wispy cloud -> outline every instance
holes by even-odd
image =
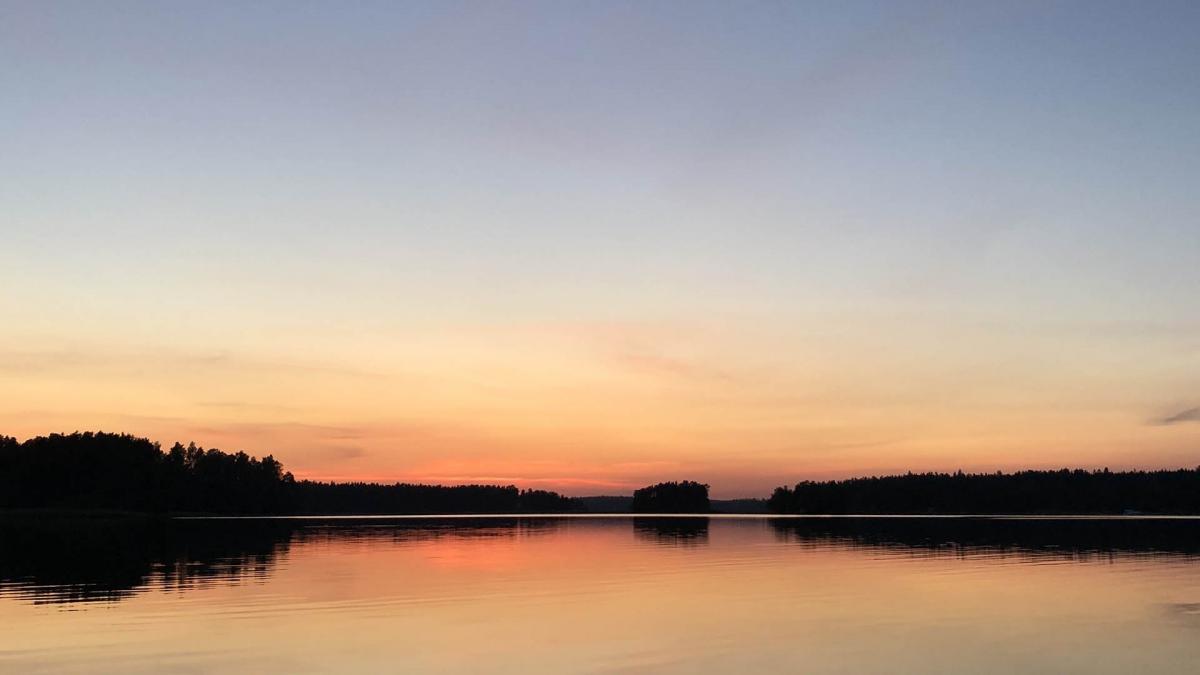
[[[228,411],[270,412],[287,413],[293,413],[301,410],[296,406],[282,405],[262,403],[256,403],[241,401],[203,401],[195,403],[196,407]]]
[[[363,438],[367,434],[363,429],[356,427],[345,427],[293,422],[276,422],[272,423],[230,423],[193,426],[187,430],[195,434],[237,437],[257,437],[281,434],[300,434],[311,437],[335,440],[350,440]]]
[[[545,329],[592,345],[595,354],[609,364],[638,375],[655,378],[721,382],[731,382],[739,379],[733,372],[693,352],[692,348],[702,336],[700,327],[683,323],[658,323],[620,322],[594,323],[580,322],[553,326]]]
[[[1200,407],[1195,407],[1186,409],[1165,417],[1153,420],[1154,424],[1163,426],[1189,422],[1200,422]]]
[[[353,460],[366,456],[367,452],[366,448],[359,446],[331,446],[327,447],[314,448],[307,453],[310,457],[318,459],[325,459],[339,461]]]
[[[95,348],[24,351],[18,350],[0,350],[0,373],[23,375],[54,373],[109,372],[119,374],[193,370],[205,373],[239,371],[253,374],[270,375],[291,374],[304,375],[317,373],[349,377],[379,377],[379,374],[339,364],[321,363],[306,363],[260,358],[223,351],[201,352],[180,352],[165,350],[124,351]]]
[[[614,355],[615,362],[631,371],[650,376],[702,380],[731,381],[735,378],[730,374],[697,362],[658,354],[647,351],[625,351]]]

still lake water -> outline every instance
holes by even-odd
[[[1179,673],[1200,671],[1200,520],[1182,519],[763,518],[759,517],[651,518],[621,516],[140,521],[0,520],[0,673],[71,672],[154,673],[172,672],[573,673],[577,672],[788,673]]]

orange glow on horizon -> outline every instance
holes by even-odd
[[[934,349],[924,331],[896,335],[887,354],[863,345],[858,330],[788,351],[778,328],[730,333],[729,329],[645,324],[583,326],[482,327],[397,340],[347,336],[334,363],[301,356],[303,342],[278,342],[269,357],[230,353],[215,358],[162,349],[134,353],[92,345],[59,349],[25,347],[28,353],[0,390],[0,424],[6,434],[22,437],[76,429],[130,432],[169,445],[177,440],[257,455],[272,454],[299,478],[393,482],[498,483],[557,490],[569,494],[626,493],[647,483],[684,478],[709,482],[716,497],[766,496],[773,487],[802,480],[912,471],[985,471],[1069,467],[1147,468],[1196,466],[1200,423],[1154,424],[1173,409],[1143,405],[1128,393],[1138,371],[1113,370],[1094,382],[1072,371],[1069,356],[1056,368],[1041,362],[1028,344],[995,340],[986,358],[964,348]],[[972,328],[961,328],[970,337],[982,339]]]

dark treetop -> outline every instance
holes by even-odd
[[[451,487],[407,484],[331,483],[295,480],[271,455],[258,459],[241,452],[234,454],[177,443],[165,454],[157,443],[125,434],[80,432],[32,438],[22,443],[0,435],[0,508],[33,508],[227,514],[526,513],[577,510],[575,501],[545,490],[519,490],[513,486],[473,485]]]
[[[1061,469],[1057,471],[1022,471],[1010,474],[927,473],[821,482],[804,481],[792,488],[778,487],[767,504],[775,513],[848,514],[1111,514],[1134,513],[1165,514],[1200,514],[1200,469],[1190,470],[1111,472]]]
[[[667,482],[645,487],[635,491],[632,502],[632,511],[642,513],[707,513],[711,509],[708,495],[709,485],[691,481],[681,482]]]

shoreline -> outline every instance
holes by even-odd
[[[560,519],[571,520],[648,518],[663,519],[762,520],[995,520],[1022,521],[1077,521],[1100,520],[1123,521],[1156,520],[1200,520],[1200,514],[1021,514],[981,513],[959,514],[775,514],[753,513],[645,513],[623,512],[595,513],[406,513],[384,514],[243,514],[157,513],[111,510],[47,509],[0,509],[0,518],[92,519],[105,520],[246,521],[250,520],[327,521],[445,520]]]

